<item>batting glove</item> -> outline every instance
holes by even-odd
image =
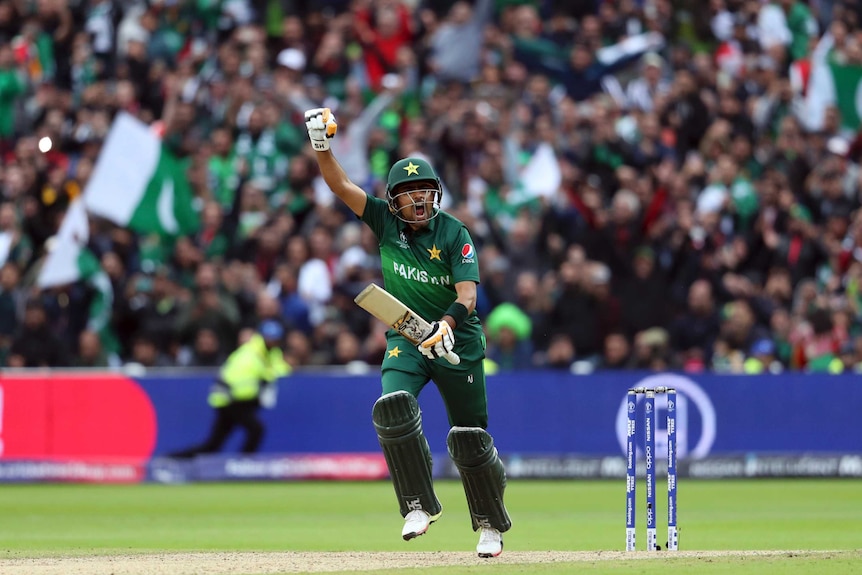
[[[429,359],[434,360],[440,357],[449,356],[453,350],[455,342],[454,335],[450,326],[447,322],[442,320],[434,323],[430,333],[417,346],[420,353]]]
[[[334,137],[337,131],[337,124],[334,116],[329,108],[316,108],[305,112],[306,125],[310,141],[314,150],[319,151],[325,151],[330,149],[330,139]]]

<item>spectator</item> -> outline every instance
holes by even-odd
[[[745,361],[743,365],[744,372],[748,374],[756,374],[769,373],[776,374],[782,371],[782,364],[776,360],[776,349],[774,343],[768,339],[762,339],[755,342],[750,349],[749,356]]]
[[[588,290],[588,284],[590,280],[587,276],[586,263],[582,262],[564,262],[560,268],[560,284],[549,314],[550,318],[549,329],[553,335],[562,334],[566,335],[579,356],[590,356],[597,352],[597,344],[593,335],[598,331],[598,317],[596,307]]]
[[[332,362],[335,365],[340,365],[345,366],[362,364],[364,363],[361,343],[359,339],[355,334],[348,331],[342,331],[335,337],[334,352]]]
[[[722,317],[720,332],[731,349],[744,355],[748,354],[754,343],[762,339],[768,338],[768,332],[756,322],[756,318],[749,303],[743,298],[726,303],[722,310]]]
[[[202,328],[196,332],[193,343],[190,350],[189,357],[186,363],[191,366],[210,367],[217,367],[223,363],[226,357],[222,347],[222,343],[214,330],[207,328]]]
[[[408,8],[400,2],[379,3],[368,8],[361,5],[355,12],[354,24],[357,38],[363,48],[367,81],[370,88],[377,90],[381,87],[383,76],[394,68],[399,48],[404,46],[412,39],[414,23]]]
[[[717,338],[713,347],[713,352],[711,360],[711,370],[717,373],[725,373],[740,374],[744,372],[744,355],[741,351],[732,349],[728,342],[721,338]]]
[[[652,327],[661,327],[665,322],[669,308],[666,304],[667,298],[666,289],[667,281],[662,272],[655,264],[655,255],[651,248],[643,247],[637,249],[633,257],[631,276],[620,281],[618,296],[621,307],[621,322],[628,337],[633,337],[636,333]]]
[[[304,260],[300,265],[298,276],[298,293],[309,308],[309,318],[313,326],[318,326],[324,321],[326,314],[326,305],[332,296],[332,278],[328,260],[331,255],[328,250],[329,239],[327,230],[317,229],[318,242],[313,256],[310,242],[301,241],[295,242],[296,249],[302,249],[303,255],[296,256]]]
[[[631,362],[631,348],[629,340],[625,334],[620,332],[611,332],[605,337],[603,355],[597,366],[598,369],[613,370],[618,370],[629,369]]]
[[[827,254],[811,226],[812,218],[810,210],[798,203],[790,207],[787,225],[787,235],[779,236],[773,231],[764,240],[767,249],[772,255],[776,264],[784,266],[790,270],[793,283],[797,284],[800,280],[814,276],[818,267],[822,264]]]
[[[39,300],[29,300],[26,305],[22,322],[12,339],[7,360],[7,366],[20,368],[27,367],[59,367],[69,365],[69,360],[66,344],[56,336],[48,323],[44,305]]]
[[[26,86],[20,68],[15,67],[15,57],[10,44],[4,43],[0,48],[0,119],[0,143],[5,152],[15,144],[12,139],[14,128],[14,110],[17,102],[25,92]]]
[[[20,288],[20,273],[17,266],[12,263],[8,263],[0,268],[0,365],[5,365],[8,352],[14,336],[18,329],[19,323],[19,312],[22,295]]]
[[[307,334],[311,333],[310,309],[308,304],[299,294],[297,290],[297,270],[288,264],[280,264],[276,269],[273,280],[269,286],[269,293],[277,299],[280,310],[280,318],[286,325],[299,330]]]
[[[862,336],[855,336],[852,341],[845,343],[842,347],[840,357],[844,365],[844,371],[856,373],[862,372],[862,354],[859,353],[862,351]]]
[[[528,316],[513,303],[504,303],[494,308],[488,316],[485,324],[488,337],[486,356],[495,363],[499,370],[506,371],[529,369],[533,365],[532,356],[533,349],[530,337],[533,327]]]
[[[608,333],[620,329],[621,325],[621,306],[618,298],[610,292],[611,274],[607,266],[600,263],[595,263],[590,267],[588,288],[592,296],[593,304],[596,308],[597,328],[597,337],[602,342]]]
[[[194,341],[199,331],[204,328],[209,329],[216,333],[222,348],[229,348],[236,340],[236,335],[239,328],[240,319],[236,304],[230,295],[222,293],[215,267],[211,265],[202,265],[198,270],[191,299],[183,304],[176,317],[175,323],[176,329],[182,343],[188,344]]]
[[[430,39],[431,51],[429,58],[429,66],[437,79],[443,82],[452,81],[469,82],[477,76],[482,52],[481,45],[484,30],[490,18],[493,6],[493,0],[478,0],[473,7],[468,2],[460,1],[453,3],[445,19],[437,25]]]
[[[116,367],[116,365],[112,365],[108,355],[104,350],[98,334],[92,331],[81,331],[78,341],[77,352],[75,356],[75,366],[83,368],[99,368]]]
[[[546,367],[556,369],[570,369],[575,361],[577,353],[575,348],[569,336],[565,334],[557,334],[551,338],[550,342],[544,355],[544,360],[540,365]]]
[[[670,101],[663,108],[662,122],[669,126],[675,132],[676,150],[677,157],[685,158],[689,151],[697,149],[701,139],[707,130],[709,121],[709,111],[701,98],[696,80],[690,71],[684,69],[677,71],[671,91]]]
[[[653,112],[655,108],[655,100],[663,97],[670,93],[671,85],[663,76],[664,60],[657,52],[648,52],[641,57],[641,70],[642,76],[629,82],[626,87],[626,108],[649,112]]]
[[[9,262],[16,264],[19,268],[28,264],[34,252],[29,237],[23,233],[14,204],[8,202],[0,204],[0,267]]]
[[[131,344],[131,353],[128,361],[124,364],[124,368],[134,370],[144,370],[152,368],[168,367],[175,364],[171,356],[160,351],[158,339],[154,336],[145,332],[136,335]]]
[[[306,334],[299,330],[294,329],[288,332],[286,338],[286,348],[285,357],[289,364],[296,367],[303,366],[311,365],[312,348],[310,339]]]
[[[696,348],[708,362],[710,358],[710,350],[712,349],[719,332],[719,317],[715,305],[712,288],[709,282],[705,280],[698,280],[691,285],[688,292],[687,311],[672,323],[671,336],[672,348],[680,352],[688,352]]]
[[[169,267],[163,266],[152,273],[138,276],[127,292],[128,301],[120,304],[123,315],[120,332],[132,337],[141,332],[153,335],[161,353],[171,354],[176,343],[176,331],[183,304],[180,300],[180,290],[176,283],[174,273]],[[126,341],[126,346],[132,342]]]
[[[634,354],[634,366],[639,369],[643,369],[653,371],[666,371],[674,367],[671,361],[670,355],[669,336],[666,330],[662,328],[650,328],[650,329],[640,332],[635,337]]]

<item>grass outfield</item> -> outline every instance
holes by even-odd
[[[116,556],[110,573],[262,573],[321,572],[334,560],[331,570],[361,568],[365,573],[404,572],[404,565],[387,561],[396,557],[420,567],[409,571],[433,574],[478,573],[614,573],[632,569],[632,555],[619,554],[624,542],[624,486],[622,481],[510,481],[506,500],[515,526],[505,537],[505,553],[497,560],[478,561],[473,552],[475,542],[460,482],[438,482],[438,494],[444,506],[444,516],[422,537],[405,544],[400,538],[401,523],[391,486],[385,482],[357,483],[250,483],[167,485],[0,485],[0,572],[14,574],[71,573],[74,563],[93,556]],[[636,564],[638,574],[666,573],[669,568],[701,573],[861,573],[862,565],[862,490],[857,480],[772,480],[682,481],[679,488],[680,554],[664,553]],[[134,571],[135,558],[175,552],[160,561],[161,569]],[[638,547],[645,545],[643,484],[639,483]],[[259,567],[254,559],[305,557],[307,572],[296,561]],[[192,568],[170,557],[212,558],[218,568],[201,564]],[[80,572],[100,573],[99,568],[85,565]],[[349,557],[365,558],[359,566],[349,564]],[[736,553],[767,550],[795,552],[773,553]],[[659,522],[660,541],[666,529],[664,521]],[[381,557],[380,567],[390,571],[372,570]],[[432,559],[446,556],[440,567]],[[664,501],[657,511],[664,520]],[[635,553],[634,557],[646,559],[646,553]],[[127,559],[132,567],[122,570]]]

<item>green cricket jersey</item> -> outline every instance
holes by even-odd
[[[464,224],[442,211],[422,230],[414,232],[391,213],[387,201],[369,196],[362,218],[378,237],[385,288],[428,321],[438,321],[457,296],[455,284],[461,281],[479,281],[478,263],[475,246]],[[389,330],[387,337],[387,351],[381,367],[383,394],[403,390],[417,397],[429,380],[434,381],[445,403],[450,425],[486,428],[488,423],[486,386],[483,365],[485,342],[479,319],[475,311],[455,329],[455,352],[462,358],[459,365],[450,365],[444,357],[430,362],[410,343],[394,330]]]
[[[466,226],[454,217],[442,211],[430,221],[428,227],[416,232],[390,212],[388,204],[385,200],[369,196],[362,218],[375,234],[379,243],[385,289],[410,307],[429,322],[438,321],[457,297],[455,283],[462,281],[480,282],[477,252]],[[475,309],[465,321],[455,329],[456,348],[459,342],[481,337],[482,329]]]

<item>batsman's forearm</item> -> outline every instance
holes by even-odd
[[[322,177],[328,186],[337,196],[342,197],[348,186],[352,183],[330,150],[320,151],[315,152],[316,157]]]
[[[475,282],[467,280],[469,281],[460,281],[455,284],[456,296],[455,302],[463,305],[467,308],[468,314],[474,311],[477,301],[477,286]]]
[[[444,314],[443,319],[454,329],[468,317],[472,313],[475,308],[477,297],[477,292],[475,283],[471,282],[460,282],[456,284],[457,297],[455,301],[448,311],[452,311],[453,315],[449,313]],[[458,303],[465,309],[452,309],[457,307]]]
[[[367,197],[364,191],[351,181],[343,169],[337,161],[331,151],[316,151],[316,157],[321,174],[325,182],[335,195],[341,199],[356,215],[362,216],[367,202]]]

